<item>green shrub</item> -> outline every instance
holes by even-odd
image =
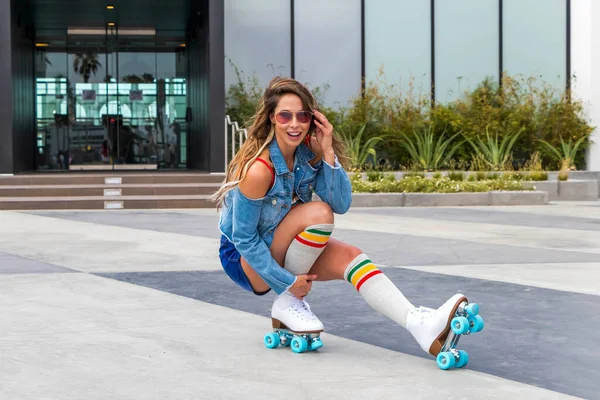
[[[413,177],[419,177],[423,178],[425,177],[425,173],[424,172],[414,171],[407,171],[403,173],[403,179]]]
[[[528,180],[528,176],[520,172],[505,172],[502,177],[502,179],[507,180],[514,180],[519,181]]]
[[[491,180],[497,180],[501,178],[501,175],[498,173],[489,173],[486,175],[486,179]]]
[[[390,181],[385,179],[375,182],[360,180],[352,180],[353,191],[359,193],[447,193],[470,192],[505,191],[528,190],[533,190],[525,187],[521,181],[500,180],[462,181],[453,181],[446,177],[435,179],[425,178],[418,176],[412,176],[399,180]]]
[[[575,161],[577,157],[578,150],[582,143],[585,141],[586,137],[582,137],[573,144],[571,137],[566,143],[560,135],[560,146],[554,146],[550,143],[544,140],[539,140],[541,144],[545,146],[546,151],[558,162],[558,166],[560,171],[564,170],[575,169]]]
[[[363,169],[370,157],[371,157],[375,165],[377,162],[377,153],[376,149],[379,143],[384,140],[385,136],[374,136],[364,139],[363,136],[367,124],[363,124],[357,133],[347,132],[343,129],[338,129],[337,132],[344,144],[346,149],[346,155],[349,157],[352,168],[359,170]]]
[[[337,134],[343,134],[357,165],[374,162],[377,169],[401,170],[416,158],[421,169],[435,170],[445,168],[449,170],[498,170],[520,166],[538,149],[541,153],[542,169],[555,168],[556,161],[561,158],[561,169],[581,168],[585,159],[585,150],[590,144],[590,134],[594,129],[583,113],[584,104],[569,91],[547,84],[536,77],[503,76],[501,87],[495,78],[485,79],[474,88],[464,92],[455,101],[431,104],[431,90],[418,79],[410,78],[407,89],[387,82],[382,70],[374,81],[366,82],[364,90],[347,104],[330,108],[318,99],[322,110],[334,127]],[[243,127],[254,113],[264,88],[256,76],[247,77],[233,64],[238,80],[227,88],[226,113]],[[322,96],[327,87],[311,88],[316,97]],[[457,134],[470,141],[460,145],[456,139]],[[412,146],[406,141],[407,136],[412,142]]]
[[[351,174],[349,173],[348,175],[351,182],[352,183],[354,183],[356,181],[362,181],[363,179],[360,173],[355,173]]]
[[[453,143],[454,138],[459,135],[458,133],[448,138],[445,137],[445,131],[438,135],[435,131],[435,124],[431,123],[426,128],[418,129],[414,129],[412,136],[401,131],[402,137],[401,142],[409,154],[413,161],[426,171],[433,171],[448,163],[456,151],[462,144],[462,142],[457,143]]]
[[[494,170],[501,170],[506,168],[512,160],[512,147],[522,132],[523,128],[514,131],[510,130],[505,131],[500,129],[496,130],[494,135],[490,134],[489,126],[486,126],[485,133],[485,141],[478,137],[473,141],[465,136],[466,140],[472,147],[479,160],[483,161],[487,168]]]
[[[529,179],[533,181],[544,181],[548,180],[548,173],[544,171],[531,171],[529,174]]]
[[[260,85],[258,77],[254,75],[250,77],[246,77],[242,71],[229,59],[230,65],[234,68],[237,78],[237,82],[232,84],[228,89],[226,98],[225,113],[230,116],[232,121],[237,122],[241,128],[248,127],[251,119],[255,114],[257,110],[257,106],[264,90]]]
[[[477,171],[475,174],[475,180],[479,181],[486,180],[487,177],[486,172],[482,171]]]
[[[442,178],[442,173],[438,171],[439,172],[435,172],[432,177],[435,179],[439,179]]]
[[[464,179],[465,177],[463,172],[451,171],[447,175],[449,179],[453,181],[464,181]]]
[[[371,170],[366,172],[367,180],[373,182],[381,180],[384,176],[383,172]]]
[[[561,181],[567,181],[569,177],[569,172],[567,170],[563,170],[558,173],[558,180]]]

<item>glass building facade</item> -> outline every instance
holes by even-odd
[[[52,0],[0,0],[0,40],[9,44],[0,49],[0,146],[0,174],[34,171],[131,170],[176,170],[187,169],[214,171],[223,170],[224,71],[224,8],[221,0],[173,0],[167,3],[159,0],[122,0],[118,2],[107,0]]]
[[[100,54],[81,47],[63,48],[51,40],[39,42],[36,51],[36,143],[37,169],[65,170],[102,169],[116,165],[148,169],[170,169],[187,168],[187,142],[186,127],[187,89],[185,64],[177,61],[184,58],[184,53],[174,46],[161,53],[154,42],[144,52],[118,51]],[[182,34],[181,43],[186,41]]]
[[[360,95],[361,83],[383,79],[385,83],[397,85],[404,91],[411,85],[417,90],[427,93],[433,92],[437,101],[451,101],[486,78],[500,81],[501,71],[513,75],[534,76],[557,87],[566,86],[568,79],[568,16],[571,0],[267,0],[225,0],[225,54],[227,58],[225,80],[226,88],[237,81],[236,68],[247,77],[255,75],[263,86],[276,74],[290,75],[314,87],[326,88],[323,99],[329,107],[344,106],[352,99]]]
[[[322,88],[321,97],[328,107],[343,107],[360,94],[363,83],[380,80],[406,91],[409,87],[433,97],[437,102],[452,101],[487,77],[499,82],[503,73],[533,76],[559,88],[567,87],[576,71],[583,80],[595,69],[590,63],[594,35],[583,19],[590,18],[597,6],[578,0],[201,0],[144,1],[70,0],[0,0],[0,40],[11,45],[0,48],[0,174],[37,170],[76,170],[100,168],[161,169],[194,169],[222,173],[225,163],[224,125],[226,92],[239,78],[255,76],[262,87],[275,75],[293,76],[313,88]],[[577,49],[576,66],[572,61],[574,45]],[[570,38],[575,31],[579,39]]]

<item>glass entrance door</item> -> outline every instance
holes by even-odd
[[[96,39],[98,45],[92,46],[87,42],[82,47],[76,36],[70,38],[70,47],[74,72],[81,77],[75,84],[75,120],[70,129],[70,170],[85,169],[158,169],[158,149],[154,127],[157,125],[157,118],[149,113],[144,101],[152,101],[158,97],[155,79],[155,63],[151,62],[147,65],[149,69],[140,76],[127,72],[128,65],[122,65],[122,58],[129,58],[120,52],[120,39],[118,27],[109,25],[104,36]],[[146,59],[152,60],[152,53],[147,53]],[[91,75],[97,75],[92,80]]]
[[[187,101],[185,57],[181,60],[183,46],[180,34],[142,34],[131,29],[120,30],[114,25],[101,29],[91,29],[69,32],[56,47],[51,40],[40,54],[39,60],[46,59],[45,66],[37,71],[38,127],[38,169],[77,170],[128,169],[173,169],[186,167],[186,113]]]

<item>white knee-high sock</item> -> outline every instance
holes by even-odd
[[[309,226],[302,232],[296,236],[290,245],[286,254],[284,268],[295,275],[302,275],[307,274],[324,249],[334,228],[334,224],[318,224]]]
[[[369,258],[364,254],[360,254],[349,264],[344,273],[344,278],[351,283],[359,292],[370,306],[379,313],[389,318],[405,328],[408,314],[414,307],[391,281],[391,280],[375,267]]]

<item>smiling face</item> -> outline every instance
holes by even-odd
[[[294,150],[306,137],[311,126],[312,116],[309,110],[303,107],[300,97],[294,94],[287,94],[281,96],[278,105],[270,118],[275,128],[275,133],[280,149],[284,152],[287,150]]]

